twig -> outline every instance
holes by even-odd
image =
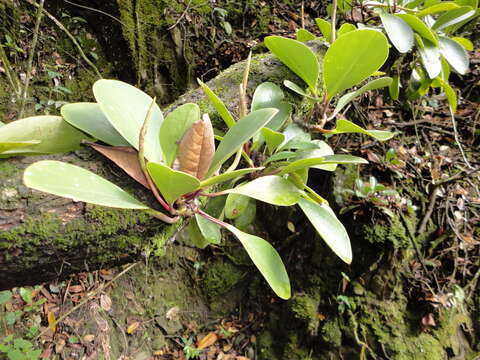
[[[332,17],[331,22],[332,20],[331,29],[331,37],[330,42],[332,43],[335,41],[336,37],[336,25],[337,7],[337,0],[333,0],[332,5]]]
[[[449,106],[449,109],[452,122],[453,126],[455,141],[456,141],[463,159],[465,163],[468,167],[472,169],[473,168],[466,157],[461,144],[458,133],[456,125],[455,117],[451,106]]]
[[[186,14],[189,9],[189,8],[191,4],[192,0],[189,0],[189,1],[184,11],[181,15],[173,25],[167,28],[167,30],[170,30],[174,28],[179,24],[182,19]]]
[[[424,217],[421,222],[417,232],[418,235],[423,233],[425,231],[427,223],[431,216],[433,212],[435,207],[436,199],[439,193],[439,184],[435,184],[429,199],[429,205]]]
[[[100,292],[104,290],[111,285],[122,276],[138,264],[138,262],[129,265],[128,267],[118,274],[111,280],[106,284],[101,284],[97,289],[86,295],[85,299],[80,302],[57,319],[56,322],[59,323],[71,314],[89,301]],[[38,339],[49,331],[49,327],[35,337],[35,339]]]
[[[301,28],[304,29],[305,27],[305,20],[304,5],[304,1],[302,1],[301,6],[300,14],[301,20]]]
[[[20,96],[21,92],[21,87],[17,77],[13,75],[12,76],[13,71],[10,63],[7,57],[3,47],[4,46],[0,45],[0,61],[3,62],[5,68],[5,72],[8,80],[9,81],[11,86],[17,97],[17,100]]]
[[[96,74],[101,80],[102,76],[98,69],[93,63],[85,54],[83,50],[78,42],[74,36],[66,29],[64,25],[45,9],[43,9],[43,13],[55,23],[70,39],[77,48],[81,56],[88,65],[90,65]],[[25,0],[29,3],[34,6],[39,7],[39,4],[32,0]]]
[[[26,77],[22,95],[21,98],[21,104],[19,114],[19,118],[23,117],[28,90],[29,84],[30,82],[33,63],[33,59],[36,52],[36,46],[38,39],[39,28],[43,14],[44,0],[40,0],[40,4],[38,5],[38,9],[36,19],[32,42],[28,59]]]

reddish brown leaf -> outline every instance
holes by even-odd
[[[95,144],[89,144],[91,147],[112,161],[134,179],[148,189],[150,189],[147,182],[139,163],[137,151],[132,148],[128,147],[118,146],[115,147],[111,146],[106,146]]]
[[[192,124],[191,128],[187,130],[180,143],[178,149],[177,159],[178,161],[178,170],[189,174],[196,177],[201,180],[206,174],[211,164],[211,163],[215,149],[213,129],[208,115],[204,115],[203,119],[199,120]]]
[[[210,332],[198,342],[197,347],[197,348],[202,349],[208,348],[209,347],[215,343],[218,339],[218,337],[215,333],[211,332]]]

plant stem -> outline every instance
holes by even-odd
[[[333,0],[332,5],[332,11],[331,36],[330,43],[332,43],[335,41],[336,37],[336,26],[337,8],[337,1],[339,0]]]
[[[200,215],[214,223],[222,227],[227,229],[228,227],[230,225],[204,212],[203,210],[199,209],[198,208],[197,213]]]
[[[29,55],[28,60],[27,66],[26,77],[22,95],[20,101],[21,101],[20,105],[19,118],[23,117],[28,90],[29,84],[31,77],[32,68],[33,64],[33,60],[36,50],[36,46],[38,39],[39,28],[43,14],[44,0],[40,0],[40,4],[38,5],[38,9],[36,17],[36,21]]]
[[[11,75],[15,73],[12,69],[11,65],[9,61],[2,45],[0,45],[0,60],[4,65],[7,78],[11,85],[12,89],[16,95],[18,101],[21,94],[21,86],[19,82],[17,77],[15,75]]]

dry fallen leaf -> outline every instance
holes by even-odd
[[[55,333],[57,324],[55,316],[53,312],[49,311],[47,316],[48,322],[48,327],[51,331]]]
[[[128,326],[127,330],[127,334],[131,335],[132,334],[137,330],[140,325],[140,322],[136,321],[134,322]]]
[[[139,164],[138,155],[137,151],[132,148],[128,147],[118,146],[115,147],[98,145],[99,144],[89,144],[91,147],[109,159],[113,162],[123,170],[131,177],[148,189],[149,189],[147,181]]]
[[[215,150],[213,128],[210,120],[207,114],[204,114],[203,119],[199,120],[192,124],[191,128],[185,133],[179,145],[177,154],[178,170],[189,174],[196,177],[201,180],[206,174],[210,166]]]
[[[218,337],[215,333],[211,332],[210,332],[198,342],[197,347],[197,348],[202,349],[208,348],[209,347],[215,343],[218,339]]]
[[[107,311],[107,312],[111,310],[112,301],[110,297],[108,295],[104,294],[103,293],[100,297],[100,305],[103,310]]]
[[[175,320],[178,316],[180,310],[178,306],[177,306],[170,308],[166,313],[166,318],[169,320]]]

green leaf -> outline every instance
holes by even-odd
[[[460,74],[464,74],[468,71],[469,67],[469,59],[468,54],[464,48],[459,44],[455,41],[445,37],[440,37],[440,53],[442,54],[453,69]]]
[[[420,19],[416,16],[409,14],[398,14],[394,15],[400,18],[406,22],[414,31],[424,38],[428,40],[435,45],[438,45],[438,40],[434,32]]]
[[[320,18],[316,18],[315,21],[324,38],[327,40],[325,41],[331,42],[331,26],[330,22]]]
[[[198,248],[203,249],[209,245],[210,244],[207,239],[203,236],[201,232],[197,222],[196,217],[193,217],[189,222],[187,228],[187,233],[188,235],[186,240],[194,246]]]
[[[390,139],[395,135],[389,131],[375,130],[366,130],[355,124],[347,120],[343,119],[339,119],[336,123],[336,129],[331,131],[332,134],[351,133],[361,133],[372,137],[380,141],[385,141]]]
[[[2,305],[8,302],[12,299],[12,292],[9,290],[3,290],[5,291],[0,291],[0,305]]]
[[[448,102],[453,112],[456,112],[457,106],[457,96],[454,89],[447,82],[440,78],[435,79],[438,81],[445,92],[445,94],[447,97]]]
[[[166,165],[171,166],[176,157],[178,146],[184,134],[192,125],[196,121],[200,119],[200,109],[197,104],[188,103],[178,107],[167,115],[160,128],[160,143]]]
[[[152,104],[153,99],[148,95],[135,87],[123,82],[116,80],[109,80],[103,79],[97,81],[93,86],[94,96],[102,111],[112,125],[134,148],[138,150],[139,142],[139,135],[149,109]],[[160,128],[163,121],[163,116],[161,111],[156,103],[152,106],[151,116],[145,141],[145,156],[149,161],[162,162],[162,156],[159,139]]]
[[[291,109],[291,105],[283,102],[284,96],[283,92],[279,86],[270,82],[263,82],[255,90],[252,100],[251,109],[252,112],[260,109],[271,108],[275,108],[279,110],[277,114],[273,117],[271,121],[264,126],[273,130],[278,130],[283,125],[290,115]]]
[[[198,227],[203,237],[207,240],[209,244],[220,244],[221,240],[221,233],[219,225],[216,224],[198,214],[195,214],[195,218]]]
[[[29,141],[24,141],[10,142],[4,141],[6,142],[0,142],[0,154],[16,149],[23,148],[38,144],[41,142],[36,140],[31,140]]]
[[[344,227],[329,206],[325,204],[320,204],[303,198],[300,199],[298,204],[316,230],[326,243],[333,251],[338,256],[349,265],[352,260],[352,251],[349,237]]]
[[[388,86],[392,83],[392,78],[388,77],[381,77],[383,78],[378,78],[371,81],[366,84],[359,89],[355,91],[346,94],[341,97],[338,101],[334,111],[330,118],[332,118],[338,114],[347,104],[357,97],[361,95],[370,90],[374,90]]]
[[[279,206],[290,206],[296,204],[303,192],[290,182],[282,177],[269,175],[271,176],[263,176],[256,179],[245,184],[232,189],[225,190],[224,193],[233,194],[240,194],[268,203]]]
[[[282,142],[284,141],[285,137],[286,136],[281,133],[277,132],[268,128],[263,128],[261,131],[267,145],[267,147],[270,153],[273,153]]]
[[[364,159],[359,157],[348,155],[329,155],[323,157],[302,159],[291,162],[290,164],[283,168],[279,175],[283,175],[300,170],[305,168],[309,168],[315,166],[329,164],[365,164],[369,162]]]
[[[452,37],[454,38],[450,38],[455,41],[464,47],[464,49],[468,51],[472,51],[474,50],[474,46],[472,42],[469,39],[461,37]]]
[[[87,170],[74,165],[58,161],[46,160],[34,163],[25,170],[23,178],[25,185],[31,188],[71,199],[75,201],[81,201],[99,205],[117,208],[134,209],[140,209],[145,210],[149,208],[134,198],[129,194],[116,185],[93,173]]]
[[[256,236],[249,234],[243,232],[229,224],[226,228],[236,236],[242,244],[251,259],[260,272],[277,296],[283,299],[289,299],[291,295],[291,291],[289,279],[284,265],[277,251],[265,240]]]
[[[300,86],[288,80],[284,80],[283,85],[292,91],[302,96],[307,97],[308,95]]]
[[[441,2],[439,3],[431,6],[424,9],[423,9],[417,13],[416,14],[417,17],[423,17],[427,15],[430,15],[439,13],[455,9],[460,7],[460,6],[453,2]]]
[[[269,108],[255,111],[246,116],[241,119],[231,128],[227,132],[220,143],[215,153],[209,170],[207,174],[207,177],[211,176],[214,172],[218,170],[223,163],[233,154],[247,141],[273,118],[277,114],[278,110]]]
[[[392,81],[389,86],[389,94],[393,101],[394,100],[398,100],[399,96],[400,86],[400,78],[398,74],[397,74],[392,77]]]
[[[310,134],[306,132],[300,127],[296,124],[294,123],[287,126],[283,133],[285,137],[285,138],[281,145],[277,148],[282,149],[288,147],[288,144],[293,141],[305,141],[310,142],[311,138]]]
[[[22,288],[24,287],[20,288],[19,292],[22,299],[26,304],[31,304],[33,300],[32,295],[32,290],[27,288]]]
[[[316,149],[310,149],[298,151],[297,150],[295,160],[299,160],[304,159],[326,157],[324,156],[335,155],[332,149],[326,142],[319,140],[314,140],[311,142],[316,145]],[[337,164],[324,164],[322,165],[315,165],[311,167],[327,171],[335,171]]]
[[[288,160],[288,159],[296,157],[297,153],[292,151],[282,151],[284,152],[279,152],[275,154],[268,158],[269,159],[265,162],[267,163],[284,160]]]
[[[110,123],[103,113],[98,104],[94,103],[75,103],[62,106],[61,111],[62,116],[68,123],[95,138],[113,146],[128,146],[130,145]]]
[[[380,16],[383,25],[388,36],[390,40],[397,50],[401,53],[405,53],[411,50],[414,44],[414,34],[412,29],[405,21],[400,18],[390,14],[386,13],[381,13]]]
[[[439,48],[427,40],[421,40],[420,36],[416,35],[416,39],[418,46],[418,51],[419,51],[422,63],[430,79],[433,79],[439,75],[441,71],[442,66],[441,68],[440,52]]]
[[[309,87],[315,95],[317,92],[317,84],[320,68],[317,58],[313,51],[304,44],[298,41],[278,36],[269,36],[265,38],[265,44],[270,51],[283,63],[302,79]]]
[[[357,27],[354,25],[349,23],[345,23],[341,25],[337,32],[337,36],[339,37],[344,35],[349,32],[357,30]]]
[[[249,200],[246,208],[238,217],[234,219],[234,223],[235,227],[236,227],[242,231],[247,230],[250,225],[255,221],[256,215],[256,202],[254,199],[248,198]],[[232,195],[234,194],[229,194]]]
[[[247,196],[239,194],[233,193],[227,194],[224,211],[226,219],[235,219],[241,215],[247,208],[249,203],[254,200]]]
[[[227,173],[223,173],[217,176],[214,176],[201,181],[200,186],[202,188],[208,187],[213,185],[216,184],[228,181],[256,171],[259,171],[264,169],[264,167],[259,167],[255,168],[247,168],[235,170]]]
[[[384,63],[388,56],[388,42],[385,36],[381,33],[377,31],[368,29],[362,29],[349,32],[336,40],[327,51],[324,58],[324,70],[323,68],[324,81],[329,99],[336,95],[366,79],[379,69]]]
[[[181,196],[199,189],[200,185],[200,181],[195,177],[183,172],[174,170],[165,165],[159,163],[149,162],[147,165],[147,169],[153,181],[168,204],[171,204]]]
[[[229,129],[235,124],[235,120],[225,105],[217,95],[204,83],[198,79],[196,79],[209,99]]]
[[[15,121],[1,127],[0,130],[0,143],[18,143],[36,141],[37,143],[27,147],[19,147],[7,150],[1,155],[31,155],[60,153],[73,151],[79,149],[82,140],[88,139],[88,137],[64,121],[61,117],[55,116],[34,116]]]
[[[296,40],[301,42],[305,42],[313,40],[316,38],[314,34],[305,29],[298,29],[296,35]]]
[[[452,26],[459,23],[469,19],[475,16],[475,11],[469,6],[462,6],[462,7],[448,11],[440,16],[435,22],[432,26],[432,30],[442,30],[447,27]]]

